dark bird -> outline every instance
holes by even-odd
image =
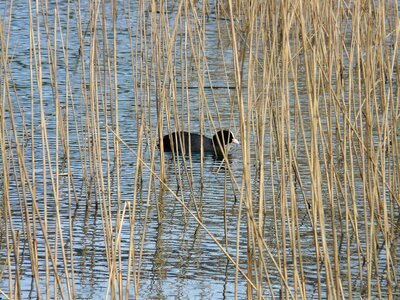
[[[189,133],[184,131],[171,133],[171,135],[165,135],[163,138],[163,146],[164,152],[169,152],[190,153],[200,153],[202,148],[205,154],[212,154],[217,157],[223,157],[223,153],[225,152],[225,145],[232,143],[239,144],[239,141],[235,138],[233,133],[229,130],[221,130],[214,135],[212,139],[205,136],[201,137],[201,135],[194,133]]]

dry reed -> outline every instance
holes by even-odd
[[[13,28],[19,16],[11,0],[0,6],[1,69],[0,136],[1,157],[0,268],[0,294],[7,299],[24,299],[29,289],[38,298],[79,298],[79,255],[74,250],[77,245],[76,210],[84,205],[86,214],[101,217],[102,242],[107,269],[106,298],[141,298],[145,281],[151,280],[143,269],[152,257],[146,256],[153,211],[160,228],[164,222],[167,195],[182,207],[184,224],[196,224],[195,236],[201,231],[207,234],[234,271],[234,298],[241,298],[389,298],[399,297],[400,173],[399,142],[399,40],[400,30],[397,1],[354,2],[288,1],[276,2],[254,1],[149,1],[69,1],[63,4],[29,0],[25,15],[28,41],[26,49],[14,41],[20,33]],[[211,135],[223,127],[229,127],[240,135],[241,149],[233,156],[225,156],[216,173],[224,173],[223,237],[209,228],[203,194],[214,187],[206,186],[205,152],[199,157],[174,155],[172,165],[176,166],[175,181],[168,177],[169,158],[163,152],[161,136],[179,130]],[[228,227],[229,198],[233,194],[236,199],[236,228]],[[17,77],[22,54],[29,62],[23,78]],[[121,117],[123,101],[129,101],[132,110],[128,120]],[[25,286],[27,275],[32,276],[32,288]],[[237,239],[229,241],[228,234],[233,231]],[[131,90],[129,94],[120,95],[123,89]],[[193,173],[198,163],[201,174]],[[128,179],[126,170],[133,170]],[[120,72],[130,70],[131,76]]]

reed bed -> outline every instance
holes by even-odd
[[[232,284],[231,297],[217,293],[217,298],[298,299],[318,298],[329,299],[373,298],[394,299],[400,297],[399,266],[400,205],[399,110],[399,13],[397,1],[213,1],[82,1],[53,2],[28,0],[25,6],[11,0],[0,4],[1,71],[0,134],[1,161],[0,260],[0,299],[53,298],[71,299],[104,297],[114,299],[153,298],[149,291],[150,282],[166,282],[174,288],[174,275],[159,272],[156,281],[147,267],[150,263],[161,269],[167,250],[160,241],[167,231],[171,200],[181,213],[178,222],[195,245],[203,234],[218,251],[218,257],[226,261],[227,281]],[[229,128],[239,137],[241,145],[216,163],[212,173],[207,166],[212,158],[164,154],[159,138],[178,129],[211,136],[221,128]],[[222,199],[218,205],[223,217],[222,232],[213,229],[208,196],[218,184],[218,179],[223,181]],[[95,253],[86,253],[81,236],[87,234],[96,240]],[[84,273],[100,271],[103,283],[85,283]],[[159,298],[172,296],[160,288]],[[183,290],[180,296],[190,297],[190,290]]]

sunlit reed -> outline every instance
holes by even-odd
[[[139,298],[148,275],[141,270],[150,258],[146,255],[152,212],[156,213],[159,227],[164,223],[166,194],[182,208],[184,222],[209,236],[234,273],[235,299],[304,298],[399,298],[400,171],[399,146],[399,22],[397,1],[361,2],[288,1],[278,2],[225,0],[216,2],[74,1],[63,4],[29,0],[26,19],[29,24],[29,61],[24,84],[28,85],[28,99],[19,99],[21,79],[13,76],[17,69],[11,39],[19,34],[13,29],[14,1],[6,1],[0,18],[1,62],[0,144],[1,150],[0,275],[1,281],[0,298],[21,299],[27,297],[24,277],[31,276],[35,298],[76,299],[79,282],[77,271],[79,254],[74,253],[76,208],[85,206],[85,214],[97,216],[109,275],[105,298]],[[180,130],[211,136],[228,125],[239,137],[241,146],[231,156],[226,153],[215,173],[224,177],[224,190],[220,205],[224,220],[222,236],[208,228],[202,191],[213,188],[204,184],[207,156],[202,152],[198,161],[191,155],[164,155],[162,136]],[[130,121],[121,119],[121,91],[127,87],[118,70],[127,62],[131,63],[132,92]],[[130,54],[120,54],[120,33],[128,32]],[[126,142],[126,122],[133,124],[135,145]],[[228,228],[227,217],[234,201],[236,228]],[[217,79],[212,66],[217,62],[225,76]],[[216,46],[207,39],[211,25],[215,30]],[[170,163],[176,167],[174,178],[168,177],[167,167]],[[199,184],[193,171],[197,163],[201,166]],[[220,109],[222,101],[229,104],[229,113]],[[228,240],[228,230],[236,233],[236,240]],[[210,50],[218,52],[218,59],[210,57]],[[226,90],[224,100],[218,93],[220,89]],[[123,177],[131,169],[134,178]],[[238,288],[244,281],[246,288],[244,292]],[[61,215],[65,206],[69,215]]]

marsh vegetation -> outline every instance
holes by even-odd
[[[103,1],[19,1],[7,0],[0,3],[0,152],[0,299],[56,298],[69,299],[162,299],[166,298],[237,299],[302,299],[400,298],[400,252],[399,67],[399,13],[397,1],[254,1],[242,0],[188,1]],[[221,160],[201,153],[183,156],[158,151],[159,138],[171,132],[183,130],[212,137],[220,129],[230,129],[240,141],[240,146],[233,145]]]

